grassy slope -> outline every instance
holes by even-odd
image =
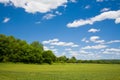
[[[7,63],[9,64],[5,63],[0,63],[0,80],[120,80],[120,65],[116,64],[60,64],[48,65],[44,65],[28,64],[17,64]]]

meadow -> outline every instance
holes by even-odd
[[[120,64],[55,64],[51,65],[45,64],[41,65],[37,64],[28,64],[16,63],[18,64],[10,63],[0,63],[0,80],[120,80]]]

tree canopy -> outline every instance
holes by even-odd
[[[14,38],[13,36],[6,36],[2,34],[0,34],[0,62],[17,62],[32,63],[43,63],[45,58],[44,55],[46,54],[47,57],[48,55],[50,59],[51,57],[51,62],[53,62],[53,52],[51,51],[44,51],[43,46],[42,44],[37,41],[35,41],[30,44],[29,45],[26,41]],[[52,56],[50,55],[48,54],[52,54]],[[54,56],[55,58],[55,55]]]

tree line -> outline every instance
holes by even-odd
[[[16,39],[15,37],[11,36],[7,36],[3,34],[0,34],[0,62],[16,62],[31,63],[39,63],[37,64],[47,63],[51,64],[55,62],[65,62],[67,60],[68,62],[72,61],[70,62],[75,62],[76,59],[77,58],[73,57],[71,59],[64,57],[66,56],[56,57],[54,53],[50,50],[45,51],[42,44],[37,41],[33,41],[33,42],[29,44],[24,40]],[[73,60],[74,58],[75,60]]]
[[[36,41],[31,42],[33,43],[28,44],[25,40],[21,40],[16,38],[12,36],[7,36],[3,34],[0,34],[0,62],[12,62],[17,63],[15,62],[31,63],[35,63],[39,64],[46,63],[50,64],[55,63],[120,63],[120,60],[78,60],[74,57],[68,58],[66,56],[62,56],[58,57],[50,50],[44,50],[43,46],[40,42]]]
[[[49,51],[44,51],[43,46],[42,44],[37,41],[35,41],[30,44],[29,44],[24,40],[17,39],[12,36],[8,36],[1,34],[0,35],[0,62],[16,62],[31,63],[40,63],[38,64],[44,63],[48,63],[50,64],[55,61],[56,56],[54,55],[52,51],[48,50]]]

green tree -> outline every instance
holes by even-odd
[[[35,48],[41,50],[39,51],[44,51],[43,45],[37,41],[35,41],[31,43],[31,47],[32,46]]]
[[[76,63],[77,61],[77,60],[74,56],[72,57],[66,62],[71,63]]]
[[[53,64],[51,63],[56,61],[56,57],[53,53],[52,51],[48,50],[49,51],[45,51],[42,53],[43,59],[44,57],[44,62],[47,63],[51,64]]]
[[[66,56],[61,56],[57,58],[58,62],[62,62],[63,63],[67,61],[67,60]]]
[[[0,62],[9,62],[7,61],[13,62],[17,62],[32,63],[42,63],[43,59],[42,60],[43,45],[38,42],[34,41],[36,42],[33,42],[30,46],[26,41],[18,39],[17,39],[12,36],[6,36],[2,34],[0,34]]]

